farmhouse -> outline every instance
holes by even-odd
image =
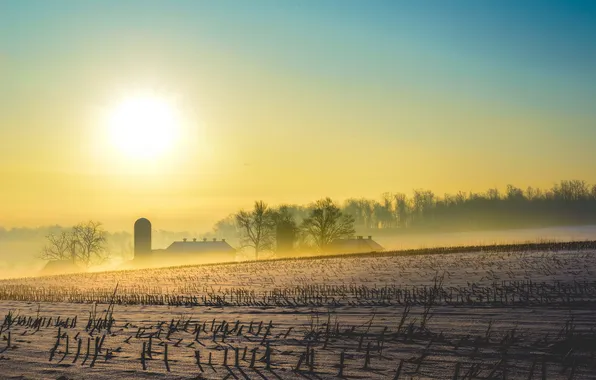
[[[81,268],[74,264],[72,260],[68,259],[69,260],[51,260],[44,266],[40,272],[40,275],[51,275],[70,274],[80,272],[82,271]]]
[[[187,238],[180,241],[173,242],[168,248],[164,249],[152,250],[152,255],[164,255],[164,257],[170,257],[187,258],[191,256],[214,259],[218,261],[233,261],[235,258],[236,250],[227,243],[224,239],[218,240],[214,238],[213,240],[202,239],[198,242],[196,238],[189,242]]]
[[[134,229],[134,261],[150,261],[154,263],[170,263],[174,261],[187,263],[204,262],[221,262],[234,261],[236,257],[236,250],[223,239],[219,240],[215,239],[209,240],[205,239],[199,240],[193,238],[191,242],[187,239],[174,242],[165,249],[152,249],[151,240],[151,224],[149,220],[142,218],[135,222]]]
[[[363,236],[358,236],[355,238],[337,239],[332,242],[328,248],[328,253],[356,253],[379,252],[385,249],[379,244],[372,239],[372,236],[368,236],[368,238],[364,240]]]

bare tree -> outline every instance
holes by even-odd
[[[508,200],[515,200],[519,201],[524,200],[524,195],[523,190],[514,186],[508,183],[506,193],[507,191],[506,198]]]
[[[383,199],[383,203],[381,203],[373,200],[374,228],[389,228],[393,226],[393,219],[391,199],[388,197]]]
[[[76,242],[72,233],[67,231],[63,231],[58,234],[51,233],[46,237],[47,243],[43,248],[40,255],[40,258],[51,261],[64,260],[72,260],[73,264],[76,260]]]
[[[362,228],[366,228],[366,219],[364,211],[362,208],[362,203],[359,199],[353,198],[349,198],[344,202],[343,212],[350,215],[354,218],[355,224],[356,225]]]
[[[393,196],[395,204],[395,217],[397,221],[397,227],[404,228],[408,226],[409,204],[408,199],[406,195],[402,193],[394,193]]]
[[[498,189],[496,188],[492,188],[487,190],[486,196],[488,199],[493,201],[500,200],[500,193]],[[529,194],[532,191],[530,186],[528,189]]]
[[[95,221],[88,221],[90,222],[80,223],[73,227],[73,235],[77,249],[76,255],[78,259],[85,267],[89,267],[91,264],[96,263],[98,264],[103,262],[109,258],[109,252],[107,249],[107,234],[100,223]]]
[[[230,215],[220,220],[214,225],[213,229],[213,233],[217,236],[225,238],[231,240],[235,240],[239,239],[239,232],[237,227],[235,214],[230,214]]]
[[[316,247],[321,251],[325,250],[335,239],[352,236],[355,232],[354,225],[354,216],[347,214],[343,214],[338,206],[329,198],[325,198],[314,203],[310,216],[302,222],[301,229],[306,236],[313,240]]]
[[[273,249],[275,238],[275,224],[272,210],[268,208],[268,205],[262,201],[255,201],[253,210],[249,212],[242,210],[235,215],[236,223],[242,234],[241,241],[241,248],[250,247],[254,249],[255,253],[255,259],[258,259],[259,252],[267,251]]]

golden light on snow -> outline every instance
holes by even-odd
[[[135,159],[154,159],[164,156],[173,150],[180,136],[180,122],[179,117],[174,106],[164,99],[154,95],[140,95],[123,100],[110,111],[107,118],[107,130],[111,144],[121,153],[128,158]]]

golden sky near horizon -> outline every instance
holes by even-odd
[[[583,179],[593,182],[596,154],[593,146],[596,116],[589,106],[595,90],[589,83],[596,75],[593,68],[573,68],[569,62],[545,64],[536,71],[536,62],[544,62],[544,52],[537,51],[528,56],[502,46],[520,36],[497,36],[489,30],[479,37],[471,37],[470,30],[456,31],[447,45],[439,38],[446,30],[425,30],[424,10],[411,10],[408,28],[400,29],[382,15],[408,13],[393,6],[373,8],[358,21],[356,9],[337,14],[328,10],[271,8],[264,23],[258,12],[236,4],[244,12],[230,13],[223,9],[182,2],[171,6],[155,4],[138,13],[138,5],[63,5],[70,13],[68,20],[42,3],[29,7],[0,5],[0,119],[0,225],[8,227],[74,223],[87,219],[99,219],[110,229],[129,229],[137,216],[151,217],[157,228],[205,231],[218,219],[261,198],[270,203],[306,203],[328,195],[340,201],[352,196],[378,198],[382,192],[410,192],[415,188],[428,188],[436,192],[479,191],[508,185],[548,187],[562,179]],[[160,100],[175,117],[176,135],[162,153],[140,158],[133,154],[129,134],[115,141],[110,118],[125,102],[150,96]],[[153,104],[134,114],[125,124],[147,127],[156,116]],[[477,48],[483,43],[497,47],[489,54]],[[535,26],[536,31],[549,27],[547,22]]]

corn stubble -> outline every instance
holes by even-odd
[[[5,314],[0,330],[0,369],[11,376],[43,374],[50,367],[58,376],[110,378],[116,376],[148,377],[156,373],[197,378],[334,378],[571,379],[587,379],[596,377],[596,280],[596,257],[591,250],[578,251],[477,252],[411,256],[395,255],[319,258],[99,273],[0,281],[0,311]]]

